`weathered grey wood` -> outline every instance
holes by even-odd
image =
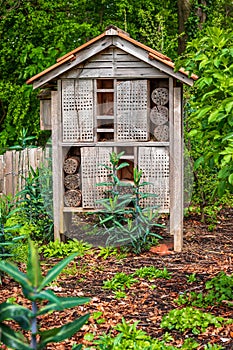
[[[22,177],[19,170],[20,170],[19,165],[20,152],[14,152],[13,155],[13,175],[12,179],[13,183],[13,193],[11,194],[15,195],[18,191],[22,190],[21,183],[19,182],[22,182]],[[22,151],[25,152],[25,150]]]
[[[173,131],[173,140],[171,140],[171,166],[170,199],[170,232],[174,237],[174,250],[178,252],[182,251],[183,241],[183,141],[182,118],[182,92],[180,87],[174,87],[174,108]]]
[[[163,78],[169,77],[158,69],[143,61],[134,56],[128,54],[123,51],[116,48],[110,48],[96,55],[85,61],[80,65],[65,73],[61,75],[61,78],[70,78],[70,79],[83,78],[114,77],[142,77],[150,77]]]
[[[25,184],[25,180],[24,178],[28,176],[28,172],[31,166],[35,170],[43,165],[46,157],[44,151],[40,148],[33,148],[29,149],[25,149],[21,151],[9,151],[4,154],[0,156],[0,193],[16,195],[16,193],[20,191],[24,188]]]
[[[14,194],[13,191],[13,152],[9,151],[8,150],[5,154],[5,166],[4,173],[5,181],[5,185],[7,189],[8,194]]]
[[[129,146],[129,142],[127,141],[106,141],[104,142],[82,143],[76,142],[78,143],[60,143],[61,146],[74,146],[85,147],[83,146],[94,147],[96,146],[101,147],[105,147],[124,146]],[[169,142],[163,142],[149,141],[145,143],[146,142],[132,142],[134,141],[130,142],[130,146],[153,146],[157,147],[164,146],[169,146]]]
[[[169,81],[169,141],[170,163],[170,177],[169,181],[170,195],[170,214],[169,227],[169,231],[172,236],[174,235],[174,231],[175,221],[176,220],[175,216],[173,212],[175,205],[175,198],[174,193],[175,189],[173,180],[176,174],[175,175],[174,160],[173,162],[174,156],[174,151],[175,153],[174,146],[174,95],[173,97],[174,91],[174,80],[170,76]]]
[[[122,68],[118,68],[113,71],[113,69],[111,68],[105,68],[105,69],[101,67],[102,68],[96,69],[90,69],[86,70],[78,69],[73,70],[73,71],[61,76],[61,78],[72,78],[77,79],[94,78],[98,79],[99,78],[123,78],[125,79],[135,77],[135,69],[130,69],[130,67],[126,69]],[[151,67],[152,68],[137,68],[137,78],[141,77],[142,78],[166,78],[169,76],[165,74]]]
[[[51,130],[51,100],[47,99],[48,100],[40,100],[40,129],[43,130]]]
[[[53,91],[51,95],[51,113],[52,135],[52,159],[53,181],[53,203],[54,219],[54,240],[60,241],[61,222],[60,219],[62,215],[61,200],[62,193],[61,192],[61,185],[62,181],[61,172],[62,167],[61,166],[61,149],[59,146],[61,139],[61,114],[60,99],[59,92],[60,94],[60,89],[59,88],[57,92]],[[60,81],[57,85],[61,86]]]
[[[38,88],[42,86],[48,82],[56,78],[66,71],[71,69],[79,64],[84,61],[108,47],[112,45],[112,37],[104,37],[90,46],[88,47],[84,50],[78,53],[75,60],[71,61],[72,62],[67,62],[57,67],[53,70],[49,72],[35,81],[33,84],[34,89]]]
[[[81,213],[90,212],[90,208],[76,207],[64,207],[63,213],[64,211],[64,216],[68,214],[70,214],[70,216],[68,217],[70,218],[73,212],[74,214],[76,212]],[[169,213],[169,210],[167,209],[163,209],[165,210],[158,210],[158,213]],[[92,213],[99,212],[99,209],[91,208],[91,211]],[[70,219],[69,219],[69,223],[70,223]]]

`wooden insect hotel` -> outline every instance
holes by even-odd
[[[182,248],[183,196],[183,145],[182,122],[182,83],[192,85],[197,76],[190,76],[181,69],[175,73],[173,63],[169,58],[131,38],[127,33],[114,26],[109,26],[105,32],[62,57],[52,66],[28,80],[28,84],[33,83],[33,88],[40,88],[41,128],[52,130],[54,222],[55,226],[55,239],[68,230],[72,213],[96,209],[96,201],[103,196],[103,188],[95,185],[108,179],[109,172],[98,164],[109,164],[109,155],[112,151],[119,152],[124,151],[123,160],[129,162],[129,167],[124,169],[119,175],[122,181],[132,181],[132,169],[136,166],[143,171],[143,179],[151,183],[146,190],[157,194],[155,201],[161,212],[170,212],[170,232],[174,237],[174,249],[179,252]]]

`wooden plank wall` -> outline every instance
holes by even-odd
[[[103,77],[108,78],[128,78],[132,77],[133,78],[137,77],[144,78],[148,77],[161,78],[167,78],[168,76],[159,70],[147,63],[146,63],[134,56],[129,54],[126,52],[117,48],[110,47],[91,57],[87,60],[78,65],[73,69],[71,69],[60,76],[63,79],[94,78],[99,78]]]
[[[24,178],[27,177],[29,171],[31,166],[35,171],[35,169],[44,165],[47,161],[50,156],[50,151],[49,147],[44,150],[40,148],[32,148],[19,151],[7,151],[4,155],[0,155],[0,195],[3,194],[7,195],[12,194],[13,196],[18,192],[23,189],[25,183]]]

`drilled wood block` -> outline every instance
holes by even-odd
[[[112,151],[112,147],[104,147],[106,148],[98,147],[82,147],[81,150],[82,176],[82,204],[83,208],[94,208],[99,206],[96,201],[104,197],[104,194],[108,188],[107,186],[97,186],[98,183],[105,182],[109,180],[110,170],[106,169],[103,164],[110,166],[109,156]]]
[[[147,119],[148,107],[148,84],[147,80],[134,80],[130,81],[122,81],[117,83],[117,140],[135,140],[148,141],[148,123]]]
[[[161,211],[169,209],[169,150],[165,147],[139,147],[138,163],[140,169],[144,170],[143,171],[142,181],[149,182],[149,184],[141,188],[141,191],[145,193],[151,193],[156,195],[156,197],[144,198],[142,201],[143,206],[158,206],[158,209]]]
[[[72,79],[68,80],[62,80],[62,100],[63,140],[64,142],[71,141],[93,141],[93,84],[92,80],[75,80]]]

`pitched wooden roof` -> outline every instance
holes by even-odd
[[[174,64],[170,58],[155,50],[131,38],[129,34],[112,25],[106,28],[105,32],[94,38],[77,48],[57,59],[56,63],[26,81],[27,84],[34,83],[34,88],[37,88],[43,85],[49,81],[56,78],[61,74],[77,65],[89,57],[99,52],[109,46],[112,45],[119,47],[127,52],[131,49],[131,54],[135,53],[133,51],[139,48],[146,52],[146,56],[149,62],[156,61],[162,63],[159,68],[174,77],[189,85],[193,85],[193,80],[195,80],[199,77],[193,74],[189,78],[189,74],[182,68],[177,72],[174,71]],[[86,50],[91,48],[93,44],[97,45],[99,41],[100,46],[91,53],[91,49],[88,57],[86,57],[85,52]],[[123,40],[123,42],[119,42],[119,40],[113,40],[112,38],[118,38]],[[133,45],[133,49],[131,46],[127,46],[127,43]],[[106,41],[107,38],[111,38],[111,40]],[[134,55],[137,56],[137,51]],[[166,67],[170,69],[167,71]],[[61,69],[62,65],[64,69]]]

